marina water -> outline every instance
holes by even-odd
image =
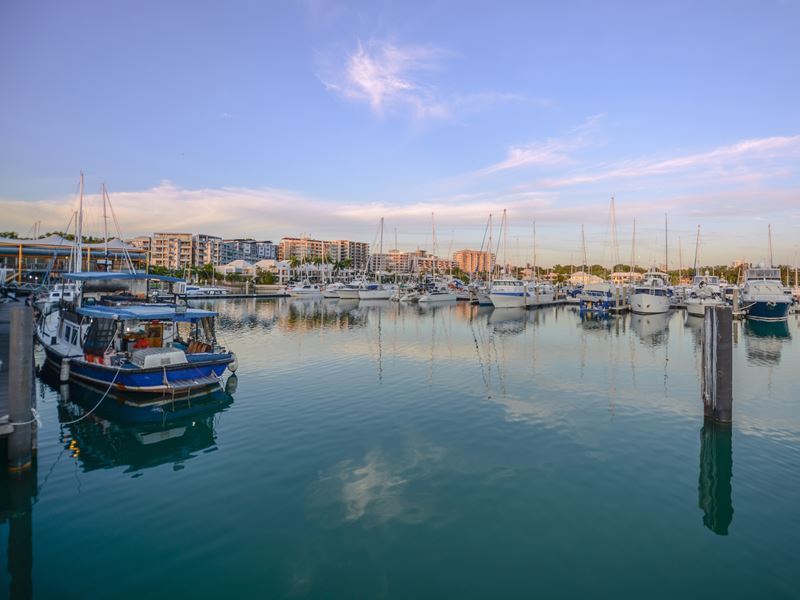
[[[785,324],[735,323],[733,428],[704,424],[699,377],[701,322],[676,311],[671,314],[582,320],[573,307],[496,310],[454,303],[429,308],[385,302],[227,299],[193,304],[219,311],[218,335],[239,356],[238,378],[187,418],[150,426],[115,422],[112,405],[73,425],[60,426],[91,409],[93,397],[72,386],[65,401],[56,385],[39,380],[38,490],[31,504],[31,535],[10,539],[9,557],[33,547],[29,574],[34,597],[238,597],[381,598],[646,597],[798,598],[800,582],[796,553],[800,540],[800,348],[797,316]],[[0,525],[1,539],[8,540],[8,522]],[[10,587],[7,571],[2,580],[4,596]]]

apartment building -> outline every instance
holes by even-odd
[[[228,239],[222,241],[220,247],[220,264],[227,264],[236,260],[244,260],[253,263],[263,260],[278,260],[279,247],[270,240],[261,241],[250,239]]]
[[[348,259],[352,260],[352,265],[354,269],[363,269],[367,266],[367,262],[369,257],[369,244],[361,242],[356,242],[348,240],[332,240],[325,243],[327,252],[333,263],[339,262]]]
[[[315,258],[323,258],[328,250],[327,243],[321,240],[313,239],[306,237],[285,237],[280,240],[278,250],[278,256],[279,260],[289,260],[294,257],[300,260],[312,260]]]
[[[151,245],[151,263],[152,265],[174,270],[181,270],[193,266],[193,234],[186,233],[157,232],[153,234]]]
[[[222,238],[205,234],[198,234],[193,236],[193,255],[192,264],[199,267],[208,264],[215,266],[221,264],[221,252]]]
[[[467,273],[489,273],[495,265],[495,254],[485,251],[481,251],[464,249],[455,252],[453,258],[458,268]]]

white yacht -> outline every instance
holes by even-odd
[[[457,301],[457,295],[446,286],[437,286],[428,290],[427,290],[419,297],[418,301],[421,303],[431,303],[438,302]]]
[[[637,314],[660,314],[669,312],[670,308],[668,277],[665,273],[655,271],[651,271],[644,274],[642,283],[635,286],[631,295],[631,311]]]
[[[319,285],[310,283],[311,282],[307,280],[291,288],[289,292],[292,297],[299,297],[318,296],[322,293]]]
[[[719,277],[711,275],[707,272],[703,275],[696,275],[693,279],[691,287],[687,290],[686,295],[684,300],[688,315],[696,317],[703,317],[705,313],[705,306],[713,306],[724,305],[725,301],[722,296],[722,290]]]
[[[497,308],[518,308],[526,306],[527,302],[527,293],[524,282],[514,278],[502,278],[493,281],[489,293],[489,297],[493,305]]]
[[[346,286],[340,282],[336,282],[326,285],[322,291],[323,297],[329,299],[340,298],[340,290]]]
[[[396,290],[396,286],[390,285],[386,285],[375,282],[371,283],[367,283],[358,290],[358,298],[362,300],[388,300]]]
[[[742,308],[746,311],[748,319],[759,321],[784,321],[788,319],[789,309],[792,303],[792,297],[784,293],[784,289],[779,268],[759,266],[751,267],[745,270],[745,279],[741,295]]]
[[[527,285],[527,291],[528,297],[527,301],[528,305],[535,307],[553,304],[555,300],[555,289],[551,284],[543,282],[532,282]]]

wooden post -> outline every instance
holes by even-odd
[[[27,423],[23,425],[16,425],[8,440],[8,467],[10,472],[19,472],[29,469],[32,463],[32,432],[33,424],[29,423],[32,419],[33,383],[33,315],[32,308],[27,306],[18,306],[10,308],[9,362],[8,369],[9,415],[11,423]]]
[[[731,306],[706,306],[705,311],[705,317],[703,331],[703,343],[702,362],[703,366],[702,395],[704,406],[704,413],[706,417],[721,423],[732,423],[732,318],[733,314]]]

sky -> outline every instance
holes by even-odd
[[[736,259],[759,261],[768,257],[768,228],[771,224],[775,262],[796,264],[800,245],[800,1],[528,2],[339,2],[334,0],[137,2],[0,0],[0,227],[25,233],[64,229],[75,209],[80,171],[86,175],[87,232],[102,233],[98,190],[106,183],[124,237],[166,230],[276,240],[283,236],[354,239],[378,244],[379,219],[385,218],[384,248],[431,248],[434,223],[438,253],[484,245],[488,218],[492,212],[493,246],[515,263],[532,262],[535,221],[537,264],[582,262],[584,242],[589,263],[631,262],[636,221],[635,261],[643,265],[663,263],[666,245],[671,266],[692,264],[700,225],[700,263],[724,264]],[[617,244],[612,241],[611,197],[615,197]],[[505,208],[508,224],[504,237],[498,228]]]

